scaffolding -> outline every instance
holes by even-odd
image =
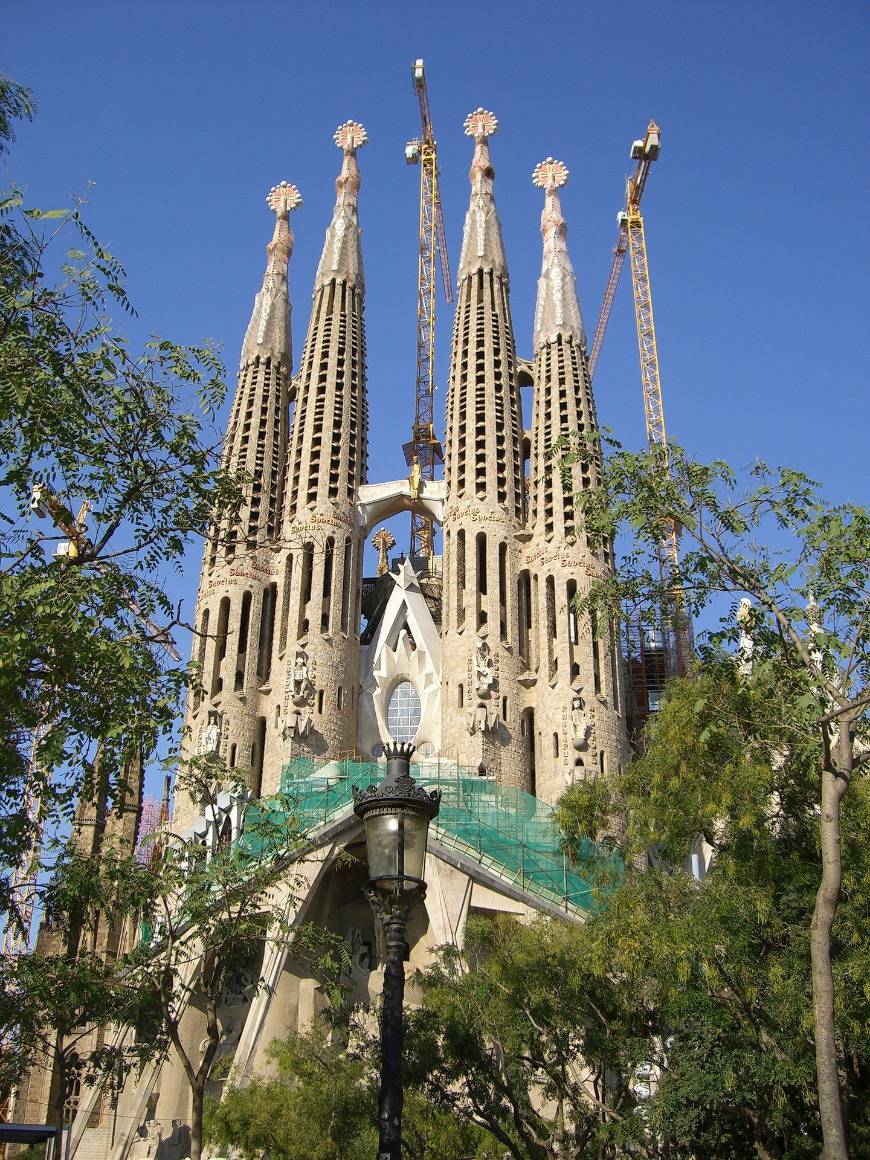
[[[578,872],[578,868],[561,848],[553,819],[553,807],[514,787],[502,785],[448,761],[435,759],[412,763],[411,771],[418,783],[428,789],[441,789],[440,811],[430,828],[430,839],[476,863],[502,881],[550,903],[552,907],[579,918],[597,910],[600,899],[598,886]],[[265,811],[275,823],[290,815],[297,830],[310,834],[351,813],[354,785],[362,789],[384,777],[383,764],[356,760],[321,763],[302,756],[294,758],[284,768],[279,796],[250,808]],[[583,862],[595,860],[602,863],[611,858],[587,841],[581,855]],[[619,873],[615,862],[610,869]]]
[[[650,715],[658,711],[665,686],[669,679],[678,674],[675,630],[664,613],[660,611],[653,623],[635,616],[626,620],[624,634],[624,653],[628,684],[627,725],[632,746],[637,752],[642,748],[644,727]]]

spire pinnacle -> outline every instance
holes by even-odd
[[[334,141],[343,154],[342,168],[336,182],[336,201],[333,216],[327,231],[323,249],[315,280],[315,291],[333,279],[344,280],[363,289],[364,277],[360,241],[357,197],[360,185],[360,176],[356,156],[357,150],[365,145],[368,139],[366,129],[358,122],[349,120],[338,127],[334,135]]]
[[[296,186],[283,181],[272,188],[265,200],[276,216],[276,220],[272,239],[267,247],[267,265],[261,290],[257,294],[252,315],[242,347],[241,362],[242,367],[260,354],[291,365],[290,309],[287,287],[288,264],[293,248],[293,235],[289,225],[289,213],[302,204],[302,199]]]
[[[549,156],[536,166],[532,175],[533,184],[545,191],[545,203],[541,218],[541,230],[543,238],[543,256],[542,269],[538,284],[534,334],[534,351],[560,334],[564,337],[573,337],[585,350],[586,336],[576,291],[575,277],[567,249],[567,226],[562,214],[557,190],[568,181],[569,172],[565,164]]]
[[[459,281],[479,269],[488,268],[507,278],[507,269],[499,222],[493,197],[494,170],[490,157],[488,140],[498,129],[498,119],[488,110],[479,108],[468,115],[464,123],[465,133],[475,140],[475,150],[469,174],[472,189],[469,209],[466,215],[458,275]]]

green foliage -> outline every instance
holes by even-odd
[[[511,1157],[536,1159],[552,1156],[612,1156],[620,1148],[643,1145],[643,1122],[635,1112],[634,1077],[659,1029],[645,996],[632,982],[610,973],[600,944],[588,936],[586,927],[540,918],[529,928],[505,916],[492,920],[472,917],[468,921],[464,951],[443,947],[437,963],[417,976],[423,1004],[409,1015],[409,1078],[434,1104],[489,1130]]]
[[[629,846],[650,842],[668,860],[682,856],[694,835],[703,835],[717,854],[717,880],[751,881],[750,913],[789,903],[803,920],[814,1000],[811,1024],[825,1155],[843,1160],[847,1149],[843,1107],[849,1099],[843,1081],[860,1080],[863,1064],[844,1066],[844,1028],[842,966],[851,959],[839,931],[854,918],[838,919],[838,909],[848,898],[850,871],[841,830],[849,796],[863,796],[863,776],[870,761],[870,512],[854,504],[830,504],[817,484],[799,471],[755,463],[741,482],[726,463],[699,464],[677,445],[636,455],[612,443],[602,485],[576,496],[592,544],[628,543],[615,575],[592,583],[577,610],[656,623],[661,616],[687,657],[686,620],[722,597],[749,597],[738,618],[732,603],[719,631],[708,635],[701,654],[715,663],[723,646],[739,644],[742,671],[752,673],[752,682],[705,686],[678,697],[652,735],[650,752],[615,795],[632,800]],[[580,826],[601,813],[601,794],[579,789],[575,797],[576,823],[564,817],[572,846],[577,846]],[[598,440],[585,436],[559,448],[565,464],[595,454]],[[673,533],[680,533],[679,564],[670,557]],[[795,1001],[799,1006],[804,996],[795,979]],[[798,929],[791,929],[788,945],[797,945]],[[818,886],[812,904],[807,906],[813,882]],[[753,725],[742,728],[747,711]]]
[[[276,1160],[366,1160],[377,1152],[377,1074],[365,1056],[330,1040],[325,1024],[318,1024],[306,1035],[291,1035],[286,1041],[273,1043],[269,1052],[275,1072],[270,1078],[256,1077],[243,1088],[229,1088],[220,1101],[209,1101],[206,1118],[206,1139],[220,1149],[236,1148],[246,1160],[258,1160],[265,1151]],[[416,1090],[407,1090],[403,1120],[403,1155],[410,1160],[471,1160],[484,1154],[485,1134],[430,1103]]]
[[[220,470],[213,419],[224,394],[222,365],[209,343],[192,348],[155,338],[136,356],[110,318],[112,310],[130,311],[121,263],[100,244],[82,219],[79,206],[47,211],[25,206],[23,194],[14,190],[0,197],[0,483],[4,499],[0,528],[0,773],[0,911],[13,906],[9,877],[43,827],[51,835],[68,822],[75,803],[123,797],[123,769],[142,749],[148,755],[172,734],[189,673],[172,653],[171,633],[179,614],[165,588],[166,572],[181,569],[192,538],[204,535],[211,515],[238,499],[238,484]],[[0,84],[0,104],[6,117],[29,115],[33,103],[27,91],[4,79]],[[8,121],[0,120],[0,139],[11,136]],[[27,868],[33,881],[45,867],[37,863]],[[44,848],[49,866],[59,847]]]
[[[662,606],[673,605],[675,595],[690,613],[699,614],[720,594],[750,596],[755,602],[751,627],[757,655],[774,656],[814,675],[819,692],[841,706],[852,698],[863,703],[870,667],[870,512],[858,505],[829,503],[819,485],[797,470],[754,463],[742,481],[725,462],[699,463],[677,444],[636,454],[607,439],[610,448],[603,485],[577,495],[592,543],[608,543],[617,538],[626,548],[614,578],[596,582],[582,604],[620,621],[626,614],[654,620]],[[559,448],[564,463],[596,453],[598,437],[583,436]],[[680,575],[662,567],[662,547],[675,526],[680,534]],[[739,634],[732,610],[716,641],[735,643]]]
[[[20,189],[0,193],[0,636],[0,924],[23,929],[22,898],[45,920],[38,954],[25,953],[0,962],[3,1081],[13,1083],[34,1057],[68,1071],[91,1023],[129,1023],[140,1031],[136,1051],[159,1050],[163,1040],[155,996],[132,987],[131,962],[122,958],[116,967],[102,937],[115,942],[172,887],[173,867],[142,867],[129,847],[91,840],[139,783],[141,758],[168,744],[177,726],[178,707],[192,677],[171,643],[179,615],[164,585],[168,570],[181,570],[192,540],[205,534],[210,518],[238,500],[239,483],[221,470],[213,418],[224,394],[223,369],[211,344],[187,347],[156,337],[135,355],[111,315],[132,313],[122,265],[95,237],[82,218],[79,202],[61,209],[29,207]],[[11,138],[14,119],[33,115],[29,90],[0,76],[0,152]],[[102,1048],[83,1062],[86,1068],[113,1070],[131,1062]],[[88,824],[69,835],[74,809]]]
[[[634,870],[609,898],[607,910],[588,924],[584,936],[596,943],[602,968],[645,995],[661,1032],[661,1048],[651,1056],[660,1070],[659,1083],[643,1112],[650,1126],[677,1156],[696,1154],[767,1155],[797,1158],[819,1154],[820,1130],[816,1103],[812,984],[809,939],[819,871],[818,781],[822,752],[816,695],[807,697],[806,673],[775,659],[758,663],[750,679],[741,675],[732,658],[720,656],[699,667],[690,679],[674,680],[649,731],[644,754],[620,775],[571,787],[559,802],[558,818],[569,851],[584,843],[590,822],[605,826],[613,813],[626,819],[618,840],[629,867],[647,864],[643,873]],[[838,1039],[842,1046],[842,1066],[851,1096],[851,1131],[854,1145],[870,1132],[866,1092],[870,1049],[870,964],[861,934],[870,911],[867,779],[858,779],[843,808],[842,835],[846,872],[833,941]],[[712,873],[699,884],[681,869],[703,835],[715,857]]]
[[[14,141],[15,135],[13,126],[15,121],[24,119],[31,120],[35,111],[35,103],[32,92],[27,88],[1,73],[0,74],[0,158],[8,151],[8,143]]]

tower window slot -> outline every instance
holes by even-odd
[[[223,690],[222,665],[226,655],[227,643],[227,635],[230,607],[230,597],[223,597],[219,605],[211,686],[210,691],[213,695]]]
[[[263,590],[258,646],[258,660],[257,673],[261,682],[268,680],[271,670],[277,591],[276,583],[272,583]]]
[[[334,537],[330,536],[326,541],[322,587],[320,631],[325,633],[329,631],[330,623],[331,604],[335,541]]]

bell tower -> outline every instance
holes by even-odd
[[[485,767],[487,773],[508,784],[529,788],[523,769],[523,748],[519,730],[520,662],[518,652],[515,577],[517,553],[516,534],[522,527],[525,511],[519,392],[516,378],[514,338],[509,303],[509,281],[500,225],[493,196],[494,174],[488,141],[497,128],[496,117],[480,108],[467,117],[464,130],[475,142],[470,174],[471,196],[464,227],[447,404],[446,502],[444,523],[443,688],[443,755],[471,768]]]
[[[601,462],[597,448],[569,465],[560,461],[558,441],[598,431],[586,353],[586,337],[567,245],[567,229],[557,192],[569,178],[565,164],[549,157],[535,168],[532,181],[546,194],[541,223],[543,258],[537,293],[534,333],[534,396],[530,469],[529,540],[525,550],[526,568],[523,572],[530,610],[522,650],[528,657],[531,678],[528,684],[529,705],[534,707],[537,795],[551,802],[575,779],[618,766],[626,752],[619,646],[608,626],[598,623],[595,614],[577,615],[574,600],[585,593],[593,579],[606,577],[612,566],[610,545],[594,550],[585,533],[582,512],[574,500],[577,494],[599,483]]]

